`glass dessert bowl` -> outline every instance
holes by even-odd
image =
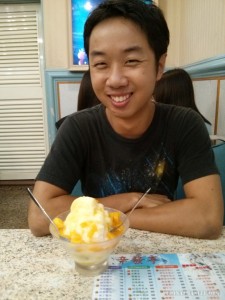
[[[126,214],[114,209],[105,207],[104,209],[110,213],[119,213],[120,222],[123,223],[113,234],[109,233],[109,235],[113,235],[108,240],[99,242],[91,242],[87,243],[81,242],[73,242],[69,239],[62,235],[60,235],[56,228],[51,223],[49,227],[51,235],[59,241],[60,241],[70,256],[71,256],[75,263],[75,268],[78,273],[85,276],[95,276],[103,272],[107,269],[108,265],[108,259],[110,255],[114,250],[125,233],[129,227],[129,220]],[[66,211],[55,218],[65,221],[70,211]]]

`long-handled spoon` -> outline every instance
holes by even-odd
[[[27,190],[31,198],[40,209],[46,217],[54,227],[56,230],[59,236],[59,231],[57,227],[51,218],[47,213],[40,203],[37,199],[33,194],[29,188],[27,188]]]
[[[157,188],[160,181],[164,172],[165,166],[165,159],[162,159],[161,161],[160,159],[156,167],[155,173],[156,177],[156,181],[154,185],[154,189],[156,189]],[[134,210],[135,210],[138,205],[142,200],[149,192],[152,188],[153,187],[149,187],[146,191],[140,198],[136,203],[131,210],[127,215],[128,218]],[[109,231],[109,232],[113,232],[117,230],[118,228],[124,224],[125,220],[118,225],[119,226],[112,227]]]
[[[136,203],[131,210],[127,215],[127,217],[129,217],[141,201],[148,193],[151,189],[151,187],[149,187],[146,192],[142,195]],[[121,222],[118,226],[112,227],[109,231],[109,232],[113,232],[115,231],[124,224],[125,220],[124,218],[123,222]]]

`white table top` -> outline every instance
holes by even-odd
[[[74,265],[62,246],[50,236],[38,238],[33,236],[28,229],[0,229],[0,300],[14,300],[33,299],[37,300],[66,299],[87,300],[92,298],[93,281],[93,277],[83,277],[77,274],[74,269]],[[114,253],[145,253],[149,254],[170,253],[212,253],[225,252],[225,226],[223,232],[220,238],[216,240],[204,240],[188,238],[128,229],[126,234],[116,249]]]

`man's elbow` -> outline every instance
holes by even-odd
[[[216,218],[210,220],[210,218],[203,224],[202,229],[199,233],[199,238],[206,239],[218,239],[221,235],[223,228],[223,218],[218,217],[218,218],[214,219]]]
[[[32,234],[36,237],[42,237],[47,235],[50,233],[46,233],[45,231],[40,230],[40,229],[35,227],[29,226],[29,228]]]
[[[34,218],[28,217],[28,226],[31,232],[34,236],[39,237],[45,236],[49,234],[49,231],[48,224],[45,223],[47,222],[43,222],[37,218]]]

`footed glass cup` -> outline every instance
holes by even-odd
[[[121,223],[123,221],[123,230],[116,237],[109,240],[102,242],[86,243],[80,244],[82,243],[73,243],[68,240],[64,238],[59,236],[56,230],[52,224],[49,225],[51,235],[61,242],[69,254],[73,259],[75,263],[75,268],[77,272],[81,275],[86,276],[94,276],[98,275],[106,270],[108,266],[108,260],[110,255],[114,250],[125,233],[129,227],[129,220],[125,213],[120,212]],[[56,216],[64,221],[69,213],[69,211],[68,211]],[[114,209],[108,208],[104,208],[110,212],[116,212],[119,211]]]

